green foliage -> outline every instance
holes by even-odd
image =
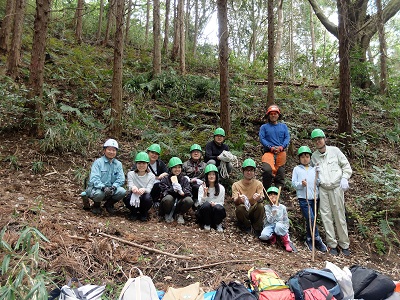
[[[4,255],[1,265],[2,284],[0,288],[0,299],[15,300],[48,299],[47,286],[52,283],[53,278],[52,274],[41,270],[40,265],[43,261],[40,255],[40,242],[50,242],[40,231],[32,227],[26,227],[19,233],[19,237],[14,245],[7,243],[7,237],[10,231],[6,226],[2,228],[0,235],[0,247],[1,251]]]
[[[45,169],[43,161],[39,160],[38,161],[34,161],[32,164],[32,168],[31,169],[34,174],[38,174],[43,173],[43,172]]]
[[[19,170],[20,168],[18,161],[18,157],[15,155],[11,155],[7,156],[4,160],[4,161],[9,163],[10,168],[14,169],[15,170]]]

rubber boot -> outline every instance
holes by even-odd
[[[108,213],[112,215],[113,213],[114,215],[115,211],[114,204],[118,202],[118,200],[116,201],[110,198],[105,202],[104,206]]]
[[[269,241],[270,244],[273,245],[276,243],[276,235],[274,234],[272,234],[268,241]]]
[[[83,209],[86,210],[90,210],[90,202],[88,197],[87,196],[86,192],[82,192],[81,195],[81,197],[83,205]]]
[[[100,202],[94,202],[93,206],[92,207],[91,212],[96,215],[98,215],[102,213],[101,204]]]
[[[284,246],[286,251],[288,252],[292,252],[293,250],[290,245],[289,235],[287,234],[283,236],[281,236],[281,240]]]

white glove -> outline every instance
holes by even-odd
[[[178,183],[172,183],[173,188],[175,192],[179,192],[181,191],[182,193],[182,186]]]
[[[196,179],[196,182],[198,185],[202,185],[203,181],[199,179]]]
[[[321,167],[318,165],[315,166],[315,171],[319,173],[321,171]]]
[[[140,206],[140,196],[136,194],[132,193],[131,196],[130,201],[130,205],[136,208],[139,208]]]
[[[340,183],[340,187],[341,187],[343,191],[347,191],[349,188],[349,184],[347,179],[346,178],[342,178]]]
[[[245,195],[244,198],[245,196],[244,204],[247,211],[249,211],[249,210],[251,206],[251,205],[247,197]]]

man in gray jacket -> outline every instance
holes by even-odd
[[[332,146],[327,146],[324,132],[320,129],[314,129],[311,134],[311,138],[317,149],[312,156],[312,162],[316,169],[319,184],[320,206],[320,211],[321,217],[326,233],[326,239],[327,243],[330,248],[330,254],[334,255],[338,255],[338,245],[342,253],[346,256],[350,255],[349,247],[350,243],[349,239],[345,213],[344,193],[349,187],[348,180],[352,174],[352,170],[349,162],[339,148]],[[336,239],[335,228],[336,227],[337,237]]]

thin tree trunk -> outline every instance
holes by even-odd
[[[128,44],[129,40],[129,34],[130,24],[130,20],[132,13],[132,7],[133,3],[132,0],[129,0],[128,4],[128,8],[126,17],[125,38],[125,44]]]
[[[280,57],[282,45],[283,33],[283,0],[278,0],[277,9],[277,20],[276,37],[274,57],[275,64],[279,64]]]
[[[170,0],[166,0],[165,5],[165,16],[164,33],[163,50],[163,54],[168,55],[168,48],[169,42],[168,44],[169,32],[169,23],[170,5]]]
[[[7,60],[7,67],[6,74],[15,80],[18,74],[18,67],[20,63],[21,48],[24,17],[26,3],[25,0],[16,0],[15,9],[15,13],[13,25],[13,34],[12,38],[10,51]]]
[[[172,46],[171,59],[172,61],[176,61],[177,58],[179,54],[180,41],[179,28],[178,10],[176,4],[176,0],[174,0],[174,24],[173,22],[174,28],[173,47]]]
[[[43,123],[43,111],[42,98],[43,94],[44,72],[46,45],[46,40],[50,15],[51,0],[36,0],[36,14],[34,24],[34,31],[31,56],[30,66],[29,89],[30,87],[29,98],[34,98],[35,126],[34,130],[36,137],[41,138],[44,136]]]
[[[110,29],[112,25],[112,21],[114,13],[113,14],[114,8],[115,0],[109,0],[109,6],[107,16],[107,22],[105,36],[103,42],[103,46],[107,46],[109,40],[110,30]]]
[[[78,0],[77,3],[76,16],[76,21],[75,38],[77,43],[80,44],[81,44],[82,40],[82,34],[83,20],[82,20],[84,8],[84,0]]]
[[[180,72],[182,76],[186,73],[185,56],[185,27],[184,6],[184,1],[186,0],[179,0],[178,5],[178,11],[179,29],[180,41],[179,52]]]
[[[196,56],[197,48],[198,33],[199,27],[199,15],[198,8],[199,10],[198,3],[199,0],[195,0],[195,18],[194,25],[193,42],[193,49],[192,53],[194,58]]]
[[[293,39],[294,39],[293,20],[293,0],[290,0],[290,10],[289,17],[290,15],[289,26],[289,52],[290,72],[290,76],[293,80],[295,74],[295,70],[294,66],[295,62],[294,53],[294,44]]]
[[[6,53],[10,50],[11,33],[13,24],[14,16],[14,9],[15,1],[13,0],[7,0],[6,7],[5,15],[3,19],[1,24],[0,35],[0,50]]]
[[[112,84],[112,88],[111,117],[112,121],[110,129],[110,133],[117,138],[121,137],[122,129],[122,110],[123,106],[122,99],[122,80],[124,41],[124,31],[123,33],[124,25],[124,0],[117,0],[116,15],[116,27],[114,49],[113,79]]]
[[[147,0],[146,11],[146,15],[145,32],[145,45],[147,48],[148,42],[149,31],[150,15],[150,1],[152,0]]]
[[[153,53],[153,76],[158,76],[161,72],[161,50],[160,21],[160,1],[158,0],[153,0],[153,38],[154,42]]]
[[[97,32],[96,37],[97,42],[99,42],[101,38],[102,24],[103,19],[104,5],[104,0],[100,0],[100,7],[98,23],[98,28]]]
[[[274,16],[273,12],[274,4],[274,0],[268,0],[268,8],[267,6],[268,12],[268,83],[267,102],[267,106],[268,106],[274,103],[274,52],[274,32],[275,28],[274,27]]]
[[[219,58],[220,80],[220,117],[221,127],[225,129],[227,135],[230,135],[231,129],[230,105],[229,96],[229,79],[228,60],[229,56],[228,39],[228,28],[227,5],[227,0],[217,0],[217,12],[219,29],[218,33],[219,41]]]
[[[376,0],[376,3],[378,12],[378,30],[380,46],[379,48],[380,50],[380,93],[382,94],[386,94],[387,92],[387,55],[386,57],[387,49],[385,36],[384,25],[382,15],[382,5],[381,0]]]
[[[314,79],[316,76],[316,56],[315,37],[314,25],[313,16],[313,11],[311,7],[310,8],[310,22],[311,40],[311,46],[312,64],[312,72],[311,72]]]

